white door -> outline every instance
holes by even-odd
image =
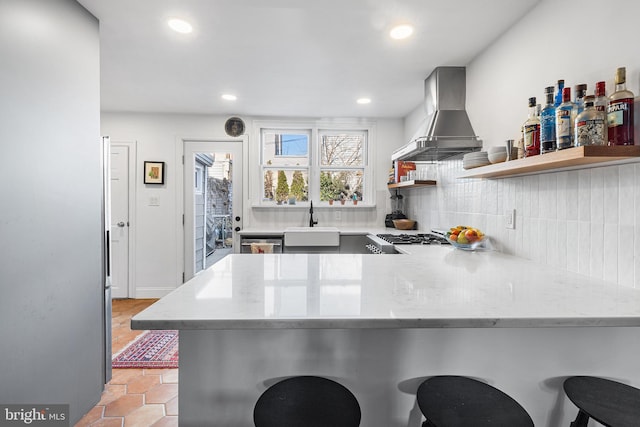
[[[213,236],[213,244],[218,247],[214,249],[214,253],[230,253],[240,240],[235,229],[242,229],[242,152],[243,141],[184,141],[184,281],[187,281],[200,271],[196,262],[201,243],[198,237],[198,228],[196,220],[197,190],[201,185],[197,182],[196,163],[196,154],[205,154],[215,159],[214,166],[206,168],[213,176],[218,173],[230,182],[229,200],[212,202],[205,194],[205,200],[216,205],[216,210],[206,207],[210,228],[215,229],[217,234]],[[225,204],[230,207],[225,212],[219,212],[217,208],[222,208]]]
[[[129,160],[130,154],[128,146],[111,145],[111,164],[111,242],[112,264],[112,298],[129,298],[129,189]]]

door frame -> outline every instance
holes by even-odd
[[[136,218],[136,199],[137,155],[137,141],[122,141],[112,140],[109,146],[126,146],[129,150],[129,158],[128,162],[129,176],[128,191],[129,195],[128,199],[129,211],[128,249],[128,288],[127,290],[128,298],[136,298],[135,267],[136,256],[135,258],[136,227],[137,223]]]
[[[242,170],[241,175],[242,179],[241,186],[242,193],[239,201],[242,205],[241,210],[241,227],[245,227],[248,225],[247,214],[249,210],[248,191],[249,176],[248,165],[249,138],[247,134],[236,137],[223,136],[213,137],[190,137],[180,136],[176,138],[176,163],[177,167],[176,176],[176,228],[178,236],[177,240],[176,261],[177,265],[176,276],[176,285],[179,286],[185,282],[185,225],[186,221],[185,214],[185,196],[184,191],[185,185],[184,181],[185,171],[185,145],[187,142],[202,143],[240,143],[242,152],[241,159]],[[233,234],[234,242],[234,247],[239,244],[239,238],[235,230]]]

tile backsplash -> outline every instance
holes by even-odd
[[[500,179],[457,179],[462,167],[462,160],[442,161],[438,166],[437,187],[405,190],[408,217],[417,219],[421,229],[439,228],[444,229],[460,224],[478,227],[491,237],[496,250],[567,270],[631,287],[640,287],[640,219],[638,213],[640,209],[640,163],[582,169]],[[506,229],[505,212],[516,209],[515,229]]]

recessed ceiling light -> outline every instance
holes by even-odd
[[[401,25],[398,25],[391,29],[390,33],[390,37],[398,40],[407,38],[413,34],[414,28],[410,25],[405,24]]]
[[[186,21],[180,19],[174,18],[175,19],[170,19],[168,22],[169,27],[173,29],[174,31],[185,34],[190,33],[193,31],[192,25]]]
[[[367,104],[371,103],[371,99],[369,98],[360,98],[355,101],[359,104]]]
[[[222,97],[222,99],[229,101],[233,101],[237,100],[237,96],[232,94],[224,94],[220,97]]]

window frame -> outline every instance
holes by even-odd
[[[319,186],[321,173],[325,171],[329,172],[352,171],[362,171],[363,179],[362,177],[363,183],[362,200],[358,200],[366,204],[365,195],[368,186],[366,173],[369,162],[368,149],[368,130],[354,130],[319,128],[317,135],[318,179],[318,202],[323,203],[325,202],[320,200],[320,190]],[[340,134],[355,135],[359,135],[363,136],[362,160],[362,164],[357,166],[349,166],[345,165],[337,166],[324,166],[321,164],[322,160],[322,137],[327,134],[332,135]]]
[[[277,170],[281,170],[294,172],[298,170],[306,171],[307,179],[309,183],[309,193],[311,192],[310,188],[311,184],[311,175],[313,152],[313,134],[311,129],[297,128],[263,127],[259,129],[259,136],[258,140],[259,148],[260,190],[260,195],[259,200],[261,205],[268,205],[287,206],[285,205],[279,205],[276,200],[264,200],[264,177],[267,170],[273,170],[277,175]],[[308,136],[307,161],[307,165],[287,165],[277,166],[267,165],[264,158],[263,135],[268,132],[287,134],[305,134]],[[300,157],[291,155],[279,155],[280,158],[289,158]],[[309,202],[297,201],[296,203],[307,204]],[[290,187],[291,182],[288,182]]]
[[[195,181],[194,192],[196,194],[201,195],[205,193],[205,184],[206,166],[200,163],[196,162],[194,169],[194,175],[195,173],[194,180]]]
[[[256,170],[257,174],[250,184],[255,187],[250,193],[254,195],[254,200],[252,207],[269,207],[284,209],[307,207],[311,201],[315,207],[330,206],[328,201],[320,201],[320,172],[324,170],[330,171],[337,170],[363,170],[363,188],[362,199],[356,206],[349,202],[343,206],[362,208],[375,206],[375,185],[374,181],[375,173],[373,160],[375,143],[375,123],[367,121],[342,121],[337,120],[323,121],[296,121],[292,120],[254,121],[255,148],[253,158],[249,158],[250,164],[256,165],[249,170]],[[263,159],[264,155],[262,136],[264,130],[275,131],[280,131],[284,133],[309,132],[310,136],[308,152],[309,160],[308,166],[297,166],[279,167],[279,169],[290,170],[307,170],[308,184],[308,201],[298,202],[294,205],[278,205],[275,200],[271,201],[263,200],[264,192],[264,173],[268,168]],[[363,166],[351,167],[346,166],[334,167],[321,166],[321,134],[333,132],[363,133],[365,137],[363,152]]]

